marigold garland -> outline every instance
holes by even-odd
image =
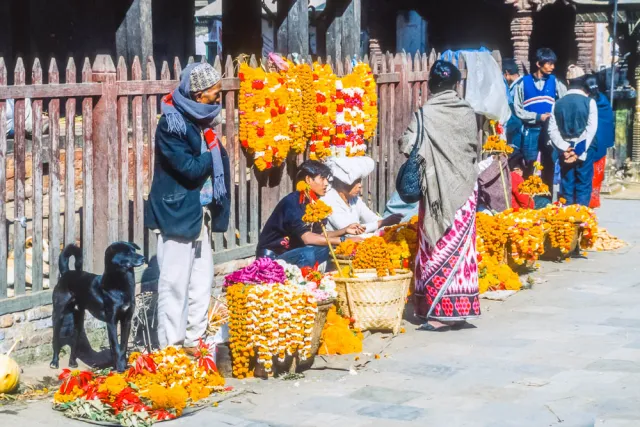
[[[532,175],[521,183],[518,187],[518,191],[522,194],[531,196],[542,195],[549,195],[549,188],[542,180],[540,176],[536,175]]]
[[[332,208],[323,201],[321,200],[317,200],[307,204],[305,209],[305,213],[302,218],[303,222],[310,224],[322,222],[332,214]]]
[[[284,73],[266,72],[260,68],[253,68],[242,62],[239,73],[240,84],[239,105],[239,138],[242,146],[248,150],[253,157],[256,168],[261,171],[272,167],[281,165],[287,157],[291,145],[291,141],[288,114],[289,92]]]
[[[346,240],[338,245],[335,250],[336,255],[346,256],[351,257],[355,256],[356,251],[360,243],[350,240]]]
[[[356,269],[376,269],[377,274],[380,278],[389,275],[395,275],[395,271],[391,259],[389,248],[383,237],[373,236],[360,243],[356,252],[353,262],[353,267]]]
[[[477,244],[477,251],[482,254],[494,257],[499,262],[505,261],[504,257],[505,253],[505,247],[508,237],[506,224],[498,219],[497,217],[482,213],[476,213]]]
[[[274,357],[281,362],[288,356],[298,355],[302,361],[311,356],[311,337],[317,311],[317,305],[315,297],[305,289],[298,286],[280,284],[248,286],[237,284],[227,288],[227,300],[230,306],[230,334],[234,369],[233,374],[238,378],[245,378],[253,375],[251,367],[251,358],[256,355],[256,361],[264,366],[266,372],[272,374]],[[240,361],[235,360],[236,355],[240,355]],[[239,310],[231,309],[243,305]]]
[[[550,205],[540,211],[542,216],[549,225],[549,239],[552,246],[559,249],[564,254],[568,254],[571,250],[572,243],[576,232],[576,227],[579,227],[582,232],[580,243],[581,249],[588,249],[593,247],[598,229],[597,218],[593,210],[584,206],[574,205],[565,206],[559,202],[553,205]]]
[[[522,284],[519,277],[507,264],[501,263],[493,256],[486,256],[478,255],[479,285],[479,291],[481,294],[488,291],[509,290],[517,291],[521,289]]]
[[[331,155],[331,141],[332,137],[336,132],[335,123],[336,105],[335,101],[336,97],[336,77],[333,73],[330,66],[326,64],[322,65],[318,63],[314,63],[313,70],[313,78],[316,97],[316,129],[311,139],[310,152],[310,159],[315,160],[321,160]]]

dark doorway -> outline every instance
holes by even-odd
[[[543,7],[541,11],[534,14],[533,21],[533,29],[530,41],[530,60],[532,71],[535,71],[535,54],[536,50],[542,47],[547,47],[552,49],[558,57],[555,74],[563,78],[566,74],[567,69],[569,64],[577,62],[577,46],[574,31],[576,14],[573,8],[560,2]]]

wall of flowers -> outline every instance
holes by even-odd
[[[343,77],[336,76],[329,65],[298,63],[281,61],[281,66],[267,69],[263,67],[254,68],[245,63],[240,64],[239,75],[240,83],[239,106],[239,139],[242,146],[253,159],[256,168],[261,171],[281,166],[291,152],[301,155],[308,147],[310,159],[321,159],[331,156],[361,156],[366,154],[366,143],[374,135],[378,121],[378,104],[376,83],[369,65],[365,63],[356,63],[351,73]]]

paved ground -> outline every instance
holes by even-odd
[[[495,427],[594,426],[621,427],[640,426],[640,278],[637,271],[640,266],[640,203],[631,201],[607,201],[600,213],[602,225],[632,245],[616,253],[592,253],[587,260],[576,260],[563,264],[544,263],[541,271],[535,275],[543,281],[501,303],[483,301],[483,317],[476,322],[477,329],[437,334],[415,331],[415,326],[407,325],[407,332],[390,341],[379,360],[372,360],[357,372],[329,370],[311,372],[298,381],[271,380],[240,383],[238,387],[251,392],[170,424],[176,426],[351,426],[452,426]],[[80,425],[52,412],[47,401],[24,407],[0,408],[1,425],[56,426]]]

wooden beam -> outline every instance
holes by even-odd
[[[327,55],[340,60],[349,57],[360,56],[361,24],[361,14],[362,0],[335,0],[328,4],[329,12],[332,19],[328,27],[326,35]]]
[[[308,12],[309,0],[278,0],[278,8],[277,23],[278,27],[277,36],[277,44],[276,48],[278,52],[285,55],[294,53],[298,53],[305,57],[309,55],[309,25]]]

